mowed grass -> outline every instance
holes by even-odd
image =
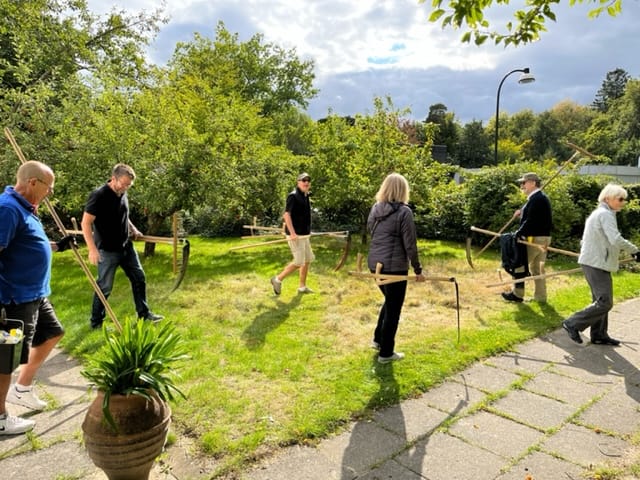
[[[338,239],[320,237],[312,243],[317,257],[311,268],[308,284],[316,293],[299,296],[297,273],[285,279],[280,297],[273,294],[269,280],[291,259],[286,243],[230,252],[229,248],[252,242],[238,239],[192,239],[189,269],[181,288],[170,294],[173,282],[171,246],[157,244],[155,257],[141,258],[148,278],[148,297],[151,308],[175,324],[187,343],[192,358],[181,365],[178,384],[188,397],[173,402],[173,432],[206,458],[214,472],[212,478],[228,476],[281,447],[295,443],[308,444],[340,431],[351,420],[368,416],[373,410],[419,395],[476,360],[513,348],[516,344],[559,327],[564,317],[590,303],[590,291],[580,273],[548,279],[549,303],[506,304],[499,294],[505,287],[486,288],[486,284],[500,282],[498,252],[490,250],[474,260],[475,270],[467,265],[463,245],[437,241],[420,241],[421,258],[427,275],[454,277],[460,290],[459,342],[454,282],[429,282],[409,285],[395,347],[406,354],[406,359],[392,365],[379,365],[369,346],[383,297],[373,281],[347,274],[356,269],[356,252],[366,255],[366,246],[353,245],[346,266],[334,273],[343,245]],[[90,330],[88,321],[93,290],[71,252],[54,255],[51,299],[67,331],[62,347],[79,358],[91,355],[103,342],[102,332]],[[119,320],[135,315],[128,279],[119,271],[110,303]],[[616,302],[639,295],[640,277],[630,267],[614,276]],[[547,272],[577,267],[573,259],[554,255],[547,260]],[[534,285],[527,281],[528,297]],[[510,278],[502,271],[502,280]]]

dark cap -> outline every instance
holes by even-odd
[[[522,177],[517,180],[518,183],[522,183],[528,181],[533,181],[537,183],[540,183],[540,177],[536,174],[531,172],[529,173],[525,173]]]
[[[308,180],[306,179],[311,180],[311,178],[309,174],[305,172],[302,173],[297,176],[297,181]]]

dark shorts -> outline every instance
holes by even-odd
[[[60,336],[64,334],[64,330],[56,315],[52,305],[47,298],[43,298],[30,302],[18,304],[4,304],[3,307],[5,309],[7,318],[12,319],[20,320],[24,322],[24,340],[20,364],[26,364],[29,356],[29,349],[31,345],[36,346],[40,345],[52,338]]]

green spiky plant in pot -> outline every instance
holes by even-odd
[[[103,470],[110,480],[147,479],[156,457],[162,452],[168,432],[172,413],[167,403],[178,395],[185,397],[175,384],[177,376],[176,368],[178,363],[187,358],[184,342],[171,323],[165,321],[159,324],[143,320],[127,319],[120,329],[113,330],[103,327],[106,342],[98,352],[89,358],[81,373],[97,391],[97,395],[87,412],[82,426],[86,448],[95,465]]]

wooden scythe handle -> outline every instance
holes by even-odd
[[[85,273],[95,292],[103,304],[107,313],[118,330],[122,331],[121,325],[118,321],[106,298],[97,284],[93,275],[80,254],[77,247],[72,242],[71,247],[76,259]],[[69,234],[61,220],[47,197],[45,197],[44,202],[56,224],[61,234],[66,237]],[[23,153],[9,129],[5,126],[4,131],[5,135],[22,164],[26,163],[27,161]]]
[[[552,247],[543,245],[537,244],[523,240],[518,240],[518,244],[519,243],[537,248],[541,250],[547,250],[551,252],[555,252],[569,256],[577,257],[580,255],[575,252]],[[491,235],[495,237],[499,237],[501,235],[499,233],[483,229],[473,226],[469,229],[475,232]]]

